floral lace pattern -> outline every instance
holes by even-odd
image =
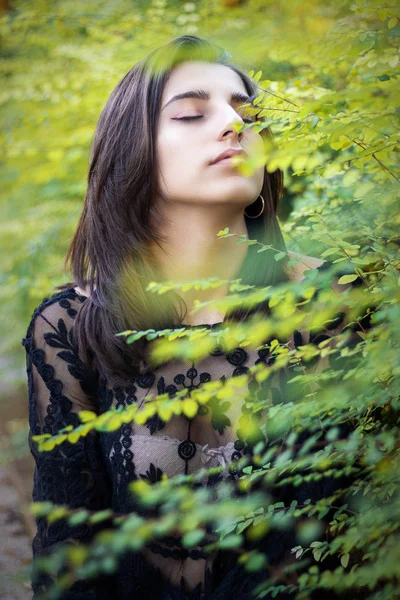
[[[30,446],[36,464],[33,491],[33,501],[46,501],[94,510],[110,508],[119,513],[137,510],[128,491],[129,484],[137,478],[156,483],[165,472],[169,477],[196,472],[202,467],[223,466],[221,474],[208,477],[205,486],[226,478],[237,479],[239,474],[229,465],[251,449],[238,427],[240,417],[246,409],[238,396],[237,403],[212,399],[192,420],[180,414],[165,422],[156,414],[143,425],[124,424],[118,431],[90,434],[72,445],[65,442],[50,452],[39,454],[31,438],[41,433],[53,434],[67,425],[77,426],[79,410],[91,410],[100,414],[112,407],[122,408],[134,403],[141,406],[155,395],[167,393],[172,396],[179,390],[192,390],[209,381],[225,379],[247,373],[250,367],[261,362],[271,364],[274,359],[266,349],[255,351],[239,348],[226,354],[217,350],[195,365],[174,361],[153,372],[146,373],[124,387],[110,387],[104,379],[88,371],[80,357],[74,340],[72,327],[75,317],[86,298],[70,287],[45,300],[35,311],[23,343],[26,350],[29,397]],[[77,582],[64,598],[96,600],[107,597],[164,599],[247,598],[255,577],[217,556],[212,560],[198,547],[191,550],[180,547],[178,538],[166,537],[162,542],[150,546],[145,555],[129,553],[121,558],[118,573],[92,581]],[[69,527],[62,521],[50,524],[39,518],[33,548],[35,556],[48,552],[53,545],[71,540],[88,542],[97,531],[95,527],[81,526]],[[270,398],[271,403],[279,403],[288,396],[288,372],[283,371],[272,385],[270,381],[260,384],[252,380],[243,394],[242,401],[248,393]],[[34,593],[44,591],[49,582],[44,576],[37,576],[33,583]],[[296,331],[293,337],[295,346],[303,344],[302,333]],[[265,433],[260,428],[259,439],[265,439]]]

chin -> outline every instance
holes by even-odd
[[[237,186],[232,186],[232,188],[224,193],[214,197],[215,198],[214,202],[219,203],[225,203],[237,206],[242,206],[244,210],[244,208],[256,200],[259,194],[257,190],[249,190],[247,186],[235,185]]]

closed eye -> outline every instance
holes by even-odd
[[[173,118],[170,120],[181,121],[191,121],[203,118],[202,114],[198,116],[186,116],[179,118]],[[246,123],[254,123],[254,121],[250,119],[247,119],[243,118],[243,121]]]
[[[181,121],[189,121],[203,118],[203,116],[201,115],[199,116],[186,116],[179,118],[173,118],[170,120]]]

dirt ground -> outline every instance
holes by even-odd
[[[29,452],[27,440],[27,399],[23,389],[11,389],[2,382],[0,386],[0,538],[0,600],[31,600],[33,595],[30,584],[31,542],[35,529],[34,520],[28,509],[31,499],[33,468],[33,460]]]
[[[31,543],[24,517],[20,508],[20,497],[8,473],[9,467],[0,466],[0,587],[0,600],[29,600],[33,597],[29,581],[29,567],[31,559]]]

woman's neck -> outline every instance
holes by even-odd
[[[215,278],[228,281],[234,278],[245,258],[247,251],[247,244],[238,245],[236,237],[220,239],[216,234],[227,226],[233,232],[239,234],[248,234],[242,210],[227,215],[226,206],[219,211],[212,207],[189,207],[182,205],[174,205],[173,215],[163,215],[163,224],[160,232],[166,240],[160,246],[153,244],[150,250],[164,280],[173,281],[181,283]],[[203,290],[191,290],[181,294],[190,313],[195,299],[203,302],[222,298],[228,293],[228,284],[215,288]],[[217,311],[205,309],[192,316],[187,315],[184,321],[189,324],[220,322],[225,316]]]

